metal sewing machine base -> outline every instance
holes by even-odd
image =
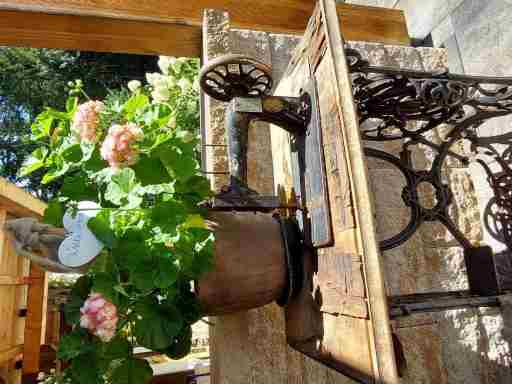
[[[494,304],[496,300],[481,297],[494,297],[500,293],[492,249],[486,246],[474,246],[459,229],[449,215],[449,209],[453,203],[453,192],[442,176],[442,170],[448,158],[456,159],[466,166],[471,159],[452,150],[453,146],[462,140],[469,140],[475,161],[484,168],[494,192],[504,239],[508,249],[512,251],[512,174],[510,149],[503,154],[498,153],[492,144],[503,143],[503,136],[480,138],[477,134],[477,128],[491,118],[512,114],[512,78],[476,77],[439,72],[435,73],[371,66],[356,50],[346,49],[348,62],[352,77],[354,98],[358,109],[363,140],[376,142],[402,140],[402,149],[398,157],[377,149],[366,148],[366,155],[386,162],[399,170],[406,180],[401,197],[410,212],[410,220],[400,232],[380,242],[381,250],[389,250],[406,242],[418,229],[423,222],[441,222],[463,248],[469,283],[470,291],[436,295],[446,303],[439,306],[449,310],[451,304],[471,306]],[[392,312],[396,315],[418,309],[436,308],[427,302],[419,303],[426,297],[414,296],[391,299]],[[411,157],[411,146],[423,145],[431,148],[436,153],[429,170],[416,170]],[[442,124],[449,124],[452,128],[440,143],[434,143],[427,134]],[[422,204],[420,186],[426,182],[434,192],[434,203],[431,207]],[[503,168],[499,173],[493,173],[485,160],[486,156]],[[417,300],[417,305],[413,305],[409,300]]]

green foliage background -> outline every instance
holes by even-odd
[[[96,216],[88,222],[88,227],[105,246],[88,270],[73,286],[70,299],[65,308],[65,318],[72,331],[61,338],[57,356],[70,364],[61,377],[48,379],[57,382],[79,384],[146,384],[153,375],[148,362],[133,356],[133,347],[142,346],[176,359],[184,357],[191,350],[191,325],[202,317],[200,306],[191,284],[212,266],[214,237],[205,219],[207,211],[199,204],[211,196],[210,183],[201,173],[197,155],[199,125],[198,60],[179,58],[170,61],[163,74],[148,76],[149,84],[131,92],[126,89],[111,92],[103,101],[105,106],[101,112],[97,129],[98,143],[83,142],[71,128],[75,113],[86,95],[79,82],[74,82],[74,88],[63,109],[47,108],[35,118],[30,130],[30,137],[36,148],[25,160],[20,170],[23,177],[41,172],[41,184],[57,187],[45,213],[45,222],[57,226],[62,226],[64,212],[76,210],[79,201],[95,201],[101,208]],[[136,124],[144,133],[143,138],[133,144],[140,154],[135,164],[117,169],[111,167],[100,155],[101,144],[113,124]],[[114,339],[106,342],[80,326],[80,310],[91,293],[98,293],[116,306],[119,319]]]
[[[34,150],[35,146],[26,140],[26,136],[30,134],[30,127],[34,118],[48,107],[61,110],[65,108],[69,89],[68,82],[80,78],[84,83],[84,89],[91,98],[104,98],[110,90],[121,89],[129,80],[136,79],[143,80],[146,72],[158,71],[157,57],[120,54],[85,52],[77,52],[49,49],[43,49],[0,47],[0,176],[19,183],[42,199],[47,200],[58,187],[57,183],[51,186],[41,186],[42,172],[37,172],[20,179],[17,174],[26,156]]]

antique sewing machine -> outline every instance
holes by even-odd
[[[286,305],[287,338],[290,345],[311,357],[361,382],[396,382],[401,366],[400,344],[389,328],[390,319],[415,313],[469,307],[498,306],[502,290],[498,283],[492,248],[476,244],[472,244],[450,216],[449,211],[454,202],[453,193],[442,173],[448,159],[466,164],[472,160],[484,167],[495,194],[496,217],[508,247],[512,250],[512,173],[510,153],[500,154],[492,145],[496,141],[510,141],[511,137],[479,138],[477,128],[488,119],[512,113],[512,79],[423,72],[370,66],[356,50],[346,48],[341,38],[338,22],[329,1],[321,1],[310,21],[302,41],[274,95],[271,69],[262,62],[240,55],[223,56],[207,64],[201,71],[201,88],[211,97],[229,104],[226,121],[230,182],[212,201],[210,207],[219,210],[252,210],[266,212],[281,210],[296,222],[300,231],[300,240],[293,230],[283,234],[290,258],[289,265],[296,280],[291,286],[289,298],[280,304]],[[380,252],[405,244],[425,221],[442,223],[463,249],[470,290],[389,297],[385,294]],[[401,230],[386,238],[377,240],[365,161],[371,158],[386,162],[398,170],[406,180],[400,198],[411,215]],[[292,182],[276,175],[276,185],[294,196],[291,200],[279,196],[262,196],[247,186],[247,154],[249,125],[254,119],[274,124],[272,140],[283,144],[282,152],[288,153],[274,161],[274,166],[291,176]],[[435,154],[429,169],[415,169],[410,149],[418,145],[428,146]],[[364,146],[367,142],[397,141],[400,145],[399,155]],[[434,142],[428,134],[443,123],[452,127],[441,142]],[[469,141],[472,151],[471,156],[458,153],[453,147],[462,140]],[[426,183],[433,192],[434,204],[424,205],[421,189]],[[354,359],[347,355],[342,347],[352,344]],[[497,162],[501,169],[498,173],[488,166],[489,160]]]

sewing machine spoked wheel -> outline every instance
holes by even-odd
[[[200,84],[202,89],[210,96],[218,100],[227,102],[236,97],[261,97],[267,94],[271,91],[273,83],[270,66],[259,61],[242,55],[230,54],[218,58],[212,61],[201,69],[200,74]]]

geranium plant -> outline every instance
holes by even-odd
[[[129,90],[111,93],[105,100],[89,100],[82,89],[80,80],[73,83],[66,111],[47,110],[38,116],[32,127],[32,139],[41,144],[24,165],[23,175],[45,167],[44,183],[61,183],[60,191],[49,203],[45,216],[45,222],[61,227],[64,211],[76,209],[79,201],[94,201],[102,208],[87,226],[106,247],[76,282],[65,310],[65,318],[73,330],[61,338],[57,357],[70,363],[63,375],[62,382],[81,383],[147,383],[153,375],[149,363],[133,356],[133,347],[142,346],[165,354],[172,358],[182,358],[191,348],[191,325],[201,317],[199,305],[191,284],[211,267],[214,237],[204,221],[205,213],[200,204],[210,196],[209,182],[200,172],[197,156],[199,115],[197,82],[198,64],[197,60],[161,58],[159,64],[164,73],[148,74],[148,86],[143,86],[138,82],[129,82]]]

